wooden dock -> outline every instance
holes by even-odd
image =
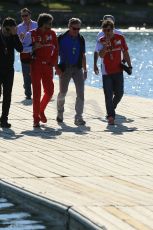
[[[7,182],[46,198],[57,201],[65,205],[70,207],[85,216],[102,229],[102,226],[109,230],[149,230],[153,229],[153,100],[138,97],[124,96],[117,110],[116,126],[108,126],[105,117],[105,110],[104,99],[102,89],[98,89],[86,87],[85,94],[85,106],[84,117],[87,123],[85,127],[78,127],[74,125],[74,110],[75,92],[74,85],[70,85],[68,94],[66,100],[64,123],[59,126],[56,121],[56,101],[58,90],[58,82],[55,83],[55,93],[53,98],[47,109],[46,114],[48,118],[48,125],[42,125],[40,129],[33,129],[32,112],[32,107],[31,102],[24,99],[22,76],[16,73],[10,115],[11,129],[0,129],[0,180]]]

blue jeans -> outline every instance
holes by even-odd
[[[103,75],[103,84],[105,99],[106,109],[107,113],[107,117],[109,117],[111,116],[115,118],[115,110],[123,95],[124,91],[124,83],[123,74],[122,72],[120,73],[113,74],[107,75]]]
[[[24,63],[21,62],[22,68],[23,78],[24,82],[25,96],[27,97],[31,97],[32,93],[31,88],[31,83],[30,68],[30,64]]]

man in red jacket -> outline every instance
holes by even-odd
[[[54,91],[53,76],[53,66],[57,66],[58,52],[58,47],[57,38],[55,32],[51,29],[53,18],[50,14],[49,14],[44,13],[39,15],[37,22],[38,24],[38,28],[29,32],[26,37],[24,42],[26,43],[27,41],[28,40],[32,42],[33,50],[33,55],[34,53],[33,59],[31,63],[31,73],[33,92],[33,114],[34,122],[33,126],[35,127],[39,127],[40,126],[39,122],[42,121],[40,122],[47,123],[47,119],[44,113],[44,111],[52,96]],[[44,90],[44,94],[41,101],[41,80]],[[30,39],[28,37],[29,35]]]
[[[125,39],[123,35],[114,33],[114,24],[113,22],[109,20],[105,20],[102,25],[104,35],[99,39],[99,54],[102,59],[102,66],[103,84],[107,114],[108,124],[110,125],[114,125],[115,115],[115,110],[123,95],[124,89],[124,87],[123,70],[121,66],[122,56],[121,54],[123,53],[124,59],[127,63],[130,71],[130,73],[132,73],[132,69],[130,57],[128,52],[128,48]]]

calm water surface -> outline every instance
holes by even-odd
[[[153,32],[145,32],[138,31],[140,32],[124,32],[129,48],[129,52],[131,57],[133,69],[133,74],[130,76],[125,73],[124,75],[125,81],[125,93],[131,95],[143,96],[144,97],[153,98]],[[85,84],[95,87],[100,88],[102,87],[101,75],[96,76],[93,71],[93,54],[95,46],[95,40],[97,33],[98,32],[82,32],[86,40],[87,63],[88,65],[88,79]],[[21,71],[21,68],[19,60],[19,56],[20,55],[16,54],[16,58],[15,67],[16,71]],[[100,59],[99,61],[99,69],[100,67]]]

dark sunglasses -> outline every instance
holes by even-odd
[[[22,18],[30,16],[27,14],[23,15],[21,15]]]
[[[52,26],[52,23],[46,23],[46,25],[51,26]]]
[[[112,30],[110,29],[105,28],[104,27],[103,32],[110,32]]]
[[[71,28],[75,31],[79,31],[81,29],[79,28],[73,27]]]
[[[9,27],[5,27],[6,31],[10,31],[10,28]]]

